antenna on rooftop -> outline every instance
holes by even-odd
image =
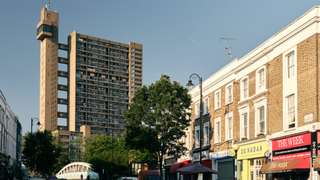
[[[48,5],[47,6],[49,11],[50,9],[50,0],[48,0]]]
[[[228,63],[229,65],[231,54],[231,47],[229,47],[229,40],[237,40],[234,38],[226,38],[220,37],[220,43],[222,39],[223,40],[227,40],[227,46],[226,50],[227,48],[228,58]]]

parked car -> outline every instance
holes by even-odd
[[[139,180],[160,180],[160,174],[158,170],[142,170],[139,172],[138,179]]]

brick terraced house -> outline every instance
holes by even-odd
[[[320,162],[318,148],[320,141],[320,50],[320,6],[315,6],[310,10],[256,48],[240,59],[235,59],[203,82],[203,113],[202,126],[200,126],[200,97],[199,86],[195,87],[189,92],[192,97],[192,123],[187,133],[191,134],[191,143],[186,139],[186,145],[191,147],[189,159],[182,159],[194,162],[199,162],[199,152],[202,151],[202,164],[221,173],[220,175],[212,175],[212,180],[221,179],[259,180],[288,178],[295,179],[320,179],[318,173]],[[200,148],[200,138],[203,142]],[[202,137],[198,136],[202,130]]]

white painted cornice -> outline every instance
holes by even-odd
[[[230,76],[235,76],[231,78],[235,80],[243,77],[237,77],[236,74],[251,65],[256,61],[260,60],[264,56],[271,52],[278,46],[285,42],[289,39],[308,27],[316,23],[316,28],[310,36],[320,32],[319,24],[320,20],[319,10],[320,6],[315,6],[283,29],[274,35],[266,41],[240,59],[236,59],[212,75],[207,79],[203,83],[203,94],[204,96],[214,91],[219,87],[214,88],[214,86]],[[193,102],[200,100],[199,89],[199,85],[188,91],[192,98]],[[224,83],[227,84],[228,82]]]

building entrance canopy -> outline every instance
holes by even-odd
[[[310,158],[293,158],[295,159],[291,159],[276,161],[270,162],[265,165],[263,165],[260,171],[260,172],[265,174],[268,173],[279,173],[295,171],[300,170],[306,170],[310,169]]]
[[[173,164],[170,168],[170,173],[174,173],[178,171],[175,171],[175,170],[183,167],[187,164],[191,163],[191,160],[186,160],[188,161],[177,162]]]

